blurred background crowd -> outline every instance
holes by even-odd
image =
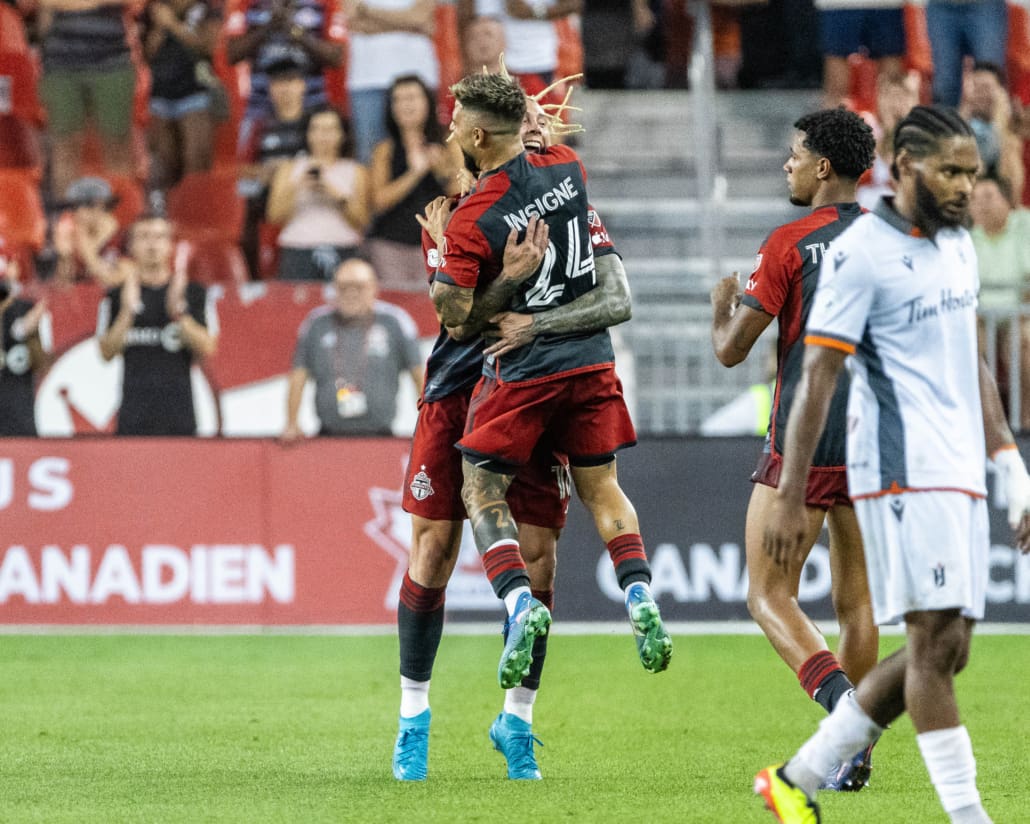
[[[589,131],[638,112],[650,95],[660,107],[678,93],[688,108],[699,1],[659,0],[0,0],[0,274],[4,337],[0,376],[0,434],[33,434],[22,409],[50,363],[47,301],[88,284],[100,309],[99,341],[118,330],[118,309],[147,303],[153,290],[154,329],[169,324],[206,330],[181,333],[186,365],[215,351],[219,325],[205,291],[210,286],[309,280],[337,286],[342,265],[355,259],[368,266],[375,290],[421,296],[426,290],[416,213],[436,195],[456,193],[459,161],[444,143],[452,105],[446,88],[467,72],[506,65],[531,95],[580,73],[578,95],[608,94],[586,124]],[[918,101],[957,105],[978,135],[985,177],[973,196],[974,236],[982,263],[984,324],[1004,382],[1012,365],[1027,376],[1016,383],[1030,425],[1030,324],[1010,312],[1025,300],[1030,279],[1030,187],[1025,185],[1030,121],[1030,16],[1026,0],[725,0],[704,5],[718,95],[810,90],[815,106],[845,105],[866,115],[878,136],[878,161],[860,189],[863,206],[889,191],[892,126]],[[410,348],[399,340],[416,335],[403,318],[389,327],[404,355],[390,374],[419,375]],[[294,384],[336,367],[302,357],[299,348],[293,363]],[[122,329],[122,340],[108,340],[111,358],[146,342]],[[133,226],[140,216],[164,222],[137,236]],[[287,410],[287,434],[297,436],[296,411]],[[560,82],[547,95],[561,102],[567,85]],[[648,135],[639,135],[633,151],[648,152]],[[341,317],[340,301],[329,294],[327,305]],[[340,422],[322,421],[321,431],[332,434]],[[689,134],[683,133],[680,152],[690,154]],[[165,256],[159,267],[140,262]],[[126,309],[121,324],[136,323]]]

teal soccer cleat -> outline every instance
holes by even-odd
[[[431,711],[427,709],[418,715],[410,718],[400,717],[398,734],[394,750],[392,763],[393,775],[399,781],[423,781],[427,778],[429,734]]]
[[[664,627],[657,604],[646,588],[640,584],[633,584],[627,589],[625,602],[633,630],[641,663],[647,671],[654,673],[662,672],[668,667],[672,654],[673,647],[671,639]]]
[[[535,758],[534,743],[544,745],[532,734],[531,725],[512,714],[501,712],[491,726],[489,735],[495,749],[503,754],[507,762],[509,780],[541,780],[542,777]]]
[[[518,598],[513,615],[506,622],[503,629],[505,644],[499,664],[498,675],[500,686],[505,689],[516,687],[528,673],[532,660],[532,650],[535,639],[547,632],[551,623],[551,614],[545,605],[526,592]]]

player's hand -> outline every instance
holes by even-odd
[[[712,289],[710,293],[710,300],[713,307],[717,310],[732,312],[740,303],[742,296],[739,272],[735,271],[732,275],[720,279]]]
[[[305,436],[298,423],[288,423],[279,438],[279,442],[283,445],[287,446],[291,446],[299,442],[304,440]]]
[[[30,337],[38,331],[40,321],[47,309],[47,303],[45,298],[41,298],[22,316],[22,329],[25,337]]]
[[[538,270],[549,243],[549,229],[545,221],[535,215],[529,221],[523,241],[518,241],[517,230],[513,228],[509,233],[504,250],[502,275],[507,279],[521,282],[527,279]]]
[[[177,268],[173,273],[166,294],[166,312],[171,320],[179,320],[186,312],[188,307],[186,302],[187,274],[185,268]]]
[[[489,319],[495,328],[489,330],[485,333],[489,339],[494,340],[484,351],[485,355],[499,356],[525,345],[535,337],[533,330],[533,316],[511,312],[503,312]]]
[[[446,196],[439,196],[426,205],[425,215],[415,215],[418,222],[434,241],[438,248],[443,248],[444,234],[452,213],[454,205],[454,200]]]
[[[1017,545],[1022,552],[1030,552],[1030,476],[1019,452],[1014,447],[998,450],[992,457],[997,471],[998,481],[1002,486],[1007,504],[1009,525],[1015,531]]]
[[[121,293],[121,306],[120,311],[129,313],[135,315],[141,307],[141,289],[139,281],[139,276],[134,266],[132,269],[127,270]]]
[[[771,507],[763,532],[763,549],[774,562],[785,570],[789,570],[804,562],[804,540],[807,518],[803,500],[795,501],[778,494]]]

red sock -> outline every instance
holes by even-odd
[[[803,663],[798,673],[799,682],[811,699],[815,700],[815,692],[826,679],[837,671],[843,672],[842,668],[833,653],[827,650],[823,650],[813,655]]]
[[[523,561],[518,543],[514,541],[500,542],[489,549],[482,555],[482,562],[488,578],[498,598],[503,599],[508,592],[519,586],[529,587],[529,579],[527,570]]]

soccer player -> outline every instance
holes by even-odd
[[[497,676],[504,689],[519,684],[530,669],[534,639],[547,631],[551,616],[546,606],[532,596],[527,571],[520,554],[518,536],[505,496],[515,471],[529,460],[534,447],[546,434],[569,459],[573,481],[610,552],[645,669],[657,673],[667,668],[673,647],[650,591],[650,572],[635,511],[617,482],[615,451],[636,441],[614,366],[614,356],[607,328],[587,333],[553,329],[512,352],[486,358],[483,377],[472,399],[467,430],[459,445],[463,455],[463,497],[484,567],[496,594],[504,601],[509,617]],[[469,166],[480,171],[476,189],[452,215],[445,237],[446,249],[435,277],[431,295],[446,326],[459,326],[468,318],[477,287],[495,278],[506,234],[538,215],[549,225],[550,240],[541,268],[512,294],[510,309],[530,315],[570,303],[598,287],[591,244],[584,171],[574,151],[557,145],[543,154],[525,155],[517,130],[526,111],[522,90],[509,77],[473,74],[452,87],[456,102],[451,128]]]
[[[875,666],[786,764],[759,771],[753,787],[781,823],[820,822],[815,793],[828,769],[865,748],[907,709],[929,774],[951,823],[988,824],[975,781],[976,768],[969,734],[959,718],[953,679],[967,664],[972,626],[984,614],[989,539],[985,489],[985,456],[989,452],[997,463],[1019,549],[1030,551],[1030,479],[1007,426],[995,385],[977,349],[976,296],[979,287],[975,250],[964,226],[979,162],[975,138],[967,123],[950,108],[917,106],[899,124],[894,139],[896,198],[887,198],[838,237],[824,262],[806,332],[803,374],[788,421],[783,467],[763,538],[764,550],[785,569],[799,562],[805,549],[805,481],[829,408],[839,372],[848,356],[852,379],[848,410],[848,479],[864,541],[875,619],[880,624],[905,620],[907,645]]]
[[[423,780],[428,769],[429,683],[443,628],[445,589],[458,557],[465,510],[461,498],[461,454],[453,447],[464,431],[469,399],[482,369],[484,341],[479,333],[488,318],[506,304],[516,283],[535,272],[547,245],[547,225],[537,219],[521,244],[508,237],[502,274],[478,297],[474,331],[467,320],[462,329],[442,330],[428,361],[426,387],[422,398],[404,490],[403,508],[412,515],[413,543],[398,605],[402,695],[399,732],[393,758],[394,776],[400,780]],[[521,548],[535,598],[552,606],[557,538],[564,524],[570,486],[566,459],[542,442],[509,489],[508,497],[519,526]],[[629,318],[629,292],[623,267],[599,218],[593,221],[590,238],[598,256],[598,277],[603,287],[571,303],[535,317],[579,329],[604,328]],[[507,759],[509,779],[540,779],[532,731],[533,709],[545,657],[547,633],[535,639],[532,668],[520,685],[506,689],[504,709],[491,728],[491,740]],[[529,100],[522,133],[526,147],[538,153],[548,147],[550,119],[536,101]],[[450,209],[446,198],[430,203],[424,221],[428,260],[436,260]]]
[[[826,426],[818,444],[806,490],[804,553],[797,564],[785,568],[775,564],[762,549],[762,527],[773,503],[782,463],[784,431],[801,372],[803,350],[800,341],[817,283],[820,263],[830,243],[862,213],[855,199],[858,179],[872,164],[876,144],[871,130],[859,116],[840,107],[808,114],[797,121],[788,159],[784,165],[792,204],[812,208],[811,214],[775,229],[761,247],[742,298],[737,276],[725,277],[712,289],[712,339],[717,358],[728,368],[742,362],[775,316],[779,322],[778,365],[766,445],[752,480],[754,484],[747,512],[745,537],[749,587],[748,609],[779,655],[797,676],[803,689],[828,712],[877,662],[878,632],[873,620],[860,533],[848,493],[845,466],[847,379],[838,380]],[[829,525],[833,604],[840,623],[839,658],[833,655],[816,625],[799,606],[797,599],[803,562],[818,538],[825,521]],[[826,784],[832,789],[858,790],[865,785],[871,765],[865,752],[854,762],[833,770]]]

